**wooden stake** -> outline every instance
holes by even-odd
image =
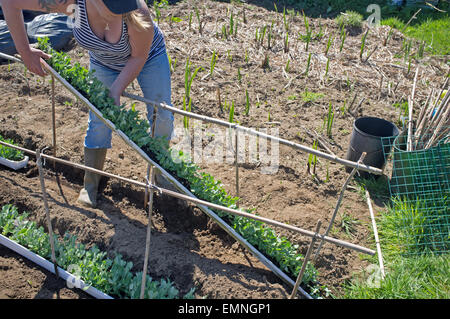
[[[154,196],[154,191],[151,187],[147,187],[147,191],[149,188],[150,196],[148,208],[148,221],[146,239],[146,244],[144,262],[141,285],[140,299],[144,299],[145,293],[146,282],[148,263],[150,249],[151,235],[151,226],[152,222],[151,221],[153,208]],[[154,185],[155,174],[155,170],[151,166],[151,180],[149,184]],[[146,184],[149,186],[148,179]]]
[[[154,138],[155,136],[155,131],[157,118],[158,114],[157,113],[158,109],[156,105],[154,105],[154,107],[152,117],[152,121],[153,121],[151,129],[151,137]],[[147,206],[148,202],[148,188],[145,188],[144,206],[144,210]],[[146,179],[147,181],[151,179],[150,178],[151,166],[149,162],[147,169],[147,174]]]
[[[333,214],[328,227],[325,233],[325,236],[327,236],[332,227],[333,224],[336,216],[340,207],[343,197],[349,183],[358,170],[357,168],[354,168],[351,172],[344,184],[341,190],[340,196],[339,197]],[[320,243],[318,248],[314,257],[314,261],[317,258],[321,248],[323,244],[323,239]],[[362,163],[365,158],[367,154],[366,152],[363,152],[358,161],[358,164]]]
[[[236,197],[238,197],[240,196],[239,177],[239,168],[238,164],[239,156],[238,158],[239,152],[239,145],[238,130],[236,129],[234,130],[235,134],[235,173],[236,193]],[[239,207],[239,201],[237,201],[237,207]]]
[[[314,235],[309,246],[306,254],[303,261],[302,267],[299,273],[295,284],[292,292],[289,298],[289,299],[293,299],[296,294],[296,293],[301,282],[308,262],[315,242],[320,229],[321,223],[319,219],[316,226],[316,230]]]
[[[414,18],[415,20],[416,15],[423,9],[420,8],[410,19],[400,32],[401,33],[403,33],[412,21]]]
[[[55,276],[59,277],[58,271],[58,267],[56,259],[54,239],[54,235],[51,223],[50,214],[48,204],[44,178],[43,169],[40,150],[38,149],[36,152],[36,159],[37,157],[36,163],[38,167],[39,174],[42,194],[45,209],[46,213],[46,218],[49,235],[49,239],[51,248],[51,258],[54,265]]]
[[[409,113],[408,122],[408,130],[407,147],[407,151],[412,151],[413,149],[413,134],[412,130],[413,126],[412,116],[413,110],[413,106],[414,100],[417,81],[419,69],[419,66],[418,66],[415,73],[414,82],[412,90],[411,96],[408,100],[408,109]]]
[[[367,202],[368,205],[373,228],[378,257],[380,270],[382,275],[383,280],[385,276],[385,271],[384,266],[381,249],[380,243],[378,235],[377,226],[376,224],[373,210],[370,195],[366,188],[365,191]]]

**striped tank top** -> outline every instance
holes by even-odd
[[[125,66],[131,55],[132,49],[130,44],[127,24],[122,20],[122,34],[120,40],[116,43],[112,44],[98,37],[92,30],[89,23],[86,6],[86,0],[77,0],[77,15],[73,29],[74,38],[75,38],[79,45],[89,51],[90,59],[91,63],[106,67],[120,72]],[[165,52],[165,43],[163,35],[161,31],[157,25],[154,23],[154,37],[147,61]]]

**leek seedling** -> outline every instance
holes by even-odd
[[[227,50],[227,57],[231,65],[232,65],[233,61],[233,56],[230,50]]]
[[[247,88],[245,92],[246,98],[245,114],[246,115],[248,116],[249,114],[250,107],[249,96]]]
[[[310,174],[315,175],[316,169],[317,160],[317,156],[310,153],[308,157],[307,170]],[[312,149],[317,150],[317,142],[315,139],[312,146]],[[313,167],[313,171],[311,174],[311,167]]]
[[[329,70],[329,65],[330,59],[329,58],[327,59],[326,70],[324,78],[327,78]]]
[[[238,77],[238,81],[241,85],[242,75],[240,69],[240,67],[238,67],[237,74],[238,72],[237,77]]]
[[[232,35],[233,35],[234,27],[234,21],[233,12],[231,11],[229,22],[229,34]]]
[[[175,72],[176,62],[177,64],[177,60],[175,57],[175,61],[169,54],[168,57],[171,73],[174,73]]]
[[[309,44],[311,40],[312,36],[312,31],[309,25],[308,19],[307,18],[304,12],[303,11],[303,15],[306,29],[306,46],[305,51],[308,51],[309,47]]]
[[[360,56],[361,61],[363,56],[366,40],[366,39],[370,29],[368,29],[362,38],[361,42],[360,55]]]
[[[286,73],[289,73],[290,67],[290,61],[288,58],[287,64],[286,62],[285,69]]]
[[[213,74],[213,70],[214,71],[217,60],[217,55],[215,50],[214,49],[210,64],[210,75],[212,78]]]
[[[307,64],[305,74],[306,77],[308,77],[310,65],[311,59],[312,54],[310,53],[309,52],[308,61],[307,59]]]
[[[260,43],[262,47],[264,41],[265,35],[267,31],[267,26],[264,26],[262,32],[260,34]]]
[[[330,36],[328,40],[325,52],[325,55],[327,55],[332,44],[334,40],[334,38],[332,34],[330,34]]]
[[[347,100],[345,98],[344,103],[340,110],[342,115],[345,115],[346,111],[347,107],[346,109],[346,104]]]
[[[198,72],[202,69],[204,68],[200,67],[197,67],[193,73],[192,72],[191,68],[190,59],[188,58],[186,62],[185,71],[185,95],[187,100],[189,100],[190,96],[191,86],[192,88],[192,83]]]
[[[346,31],[343,27],[342,29],[341,34],[341,39],[340,52],[342,52],[344,45],[344,44],[346,37],[347,33],[346,35]]]
[[[189,98],[189,102],[187,108],[186,105],[186,97],[183,97],[183,110],[186,111],[191,112],[191,106],[192,100],[193,99]],[[186,130],[189,129],[189,118],[188,116],[184,116],[183,121],[184,127]]]
[[[408,76],[411,70],[411,63],[412,59],[411,56],[409,56],[408,67],[407,71],[406,76]]]
[[[286,32],[284,42],[284,52],[287,53],[289,52],[289,34],[287,30]]]
[[[228,33],[227,28],[224,24],[222,27],[222,39],[228,40]]]
[[[419,58],[419,59],[423,58],[424,54],[425,45],[425,41],[422,41],[422,42],[419,47],[417,54],[417,58]]]
[[[411,39],[406,43],[405,47],[404,56],[404,61],[405,61],[410,57],[410,53],[412,44],[412,40]]]
[[[329,108],[328,110],[326,130],[327,136],[332,137],[332,127],[334,119],[334,111],[331,102],[329,104]]]
[[[188,21],[189,31],[191,30],[192,22],[193,12],[191,11],[189,15]]]
[[[393,33],[393,27],[391,26],[387,36],[384,40],[383,45],[384,46],[386,46],[388,43]]]
[[[203,30],[204,26],[206,23],[204,25],[203,20],[200,16],[200,13],[197,7],[194,8],[195,12],[198,22],[199,26],[198,25],[199,30],[199,34],[202,35]]]
[[[234,116],[235,108],[234,101],[232,101],[232,104],[229,111],[229,122],[232,123],[234,122]]]
[[[289,30],[289,22],[287,18],[286,20],[286,11],[284,6],[283,11],[283,18],[284,26],[287,33]]]

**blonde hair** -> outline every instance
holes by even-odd
[[[138,31],[145,31],[151,28],[152,24],[150,16],[149,16],[145,14],[147,12],[140,10],[136,10],[131,12],[130,12],[123,15],[124,19],[127,24],[135,26]]]

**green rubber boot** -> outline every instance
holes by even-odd
[[[86,171],[84,177],[84,186],[80,193],[78,198],[78,202],[88,207],[93,208],[97,207],[97,200],[98,188],[101,177],[101,175]],[[84,158],[85,166],[91,167],[99,170],[103,170],[105,160],[107,151],[107,148],[93,149],[84,148]]]

